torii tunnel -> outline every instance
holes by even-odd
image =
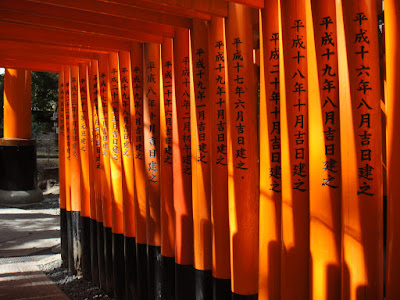
[[[10,106],[4,120],[5,138],[30,139],[30,113],[16,112],[14,108],[26,109],[29,97],[26,91],[27,70],[59,72],[59,161],[62,259],[71,274],[81,274],[118,299],[216,299],[303,299],[400,300],[400,142],[396,137],[400,132],[400,1],[341,0],[0,0],[0,66],[6,68],[5,88]]]

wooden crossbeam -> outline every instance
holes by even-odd
[[[60,23],[58,27],[62,26],[62,22],[71,21],[77,21],[81,24],[87,24],[100,26],[100,28],[105,28],[105,27],[116,30],[132,30],[145,33],[159,35],[167,37],[174,37],[174,27],[169,25],[157,24],[150,22],[133,20],[128,18],[119,17],[97,13],[45,4],[32,2],[25,0],[2,0],[0,3],[0,8],[16,11],[23,13],[28,13],[37,16],[45,16],[50,17],[53,19],[59,19]]]

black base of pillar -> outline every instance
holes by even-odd
[[[124,246],[125,268],[125,281],[126,299],[137,299],[137,289],[136,285],[137,281],[137,277],[136,254],[136,241],[134,237],[124,237]]]
[[[240,295],[233,293],[232,294],[232,298],[230,299],[235,300],[258,300],[258,294],[252,295]]]
[[[229,279],[221,279],[213,278],[213,300],[229,300],[232,298],[231,287],[231,280]]]
[[[90,252],[91,266],[91,280],[93,284],[98,286],[99,284],[99,273],[98,258],[97,237],[97,221],[93,219],[90,219],[90,246],[91,254]]]
[[[195,269],[194,271],[195,277],[195,290],[196,300],[199,300],[212,299],[212,271],[210,270],[199,270]]]
[[[125,270],[124,247],[124,236],[121,234],[112,233],[112,245],[113,267],[113,281],[114,295],[115,299],[125,299]]]
[[[82,273],[82,253],[81,232],[82,227],[80,213],[79,211],[71,211],[72,236],[73,252],[73,258],[74,268],[77,275],[81,275]]]
[[[104,232],[104,228],[103,223],[99,222],[97,222],[97,242],[98,258],[99,278],[100,287],[102,290],[106,290],[106,276],[105,257],[105,251]]]
[[[147,282],[148,286],[148,299],[151,300],[157,299],[162,299],[161,288],[161,246],[153,246],[147,245],[147,274],[148,278]]]
[[[192,265],[185,265],[175,264],[175,299],[180,300],[195,299],[194,269]]]
[[[60,226],[61,246],[61,253],[62,267],[64,268],[68,268],[68,236],[67,213],[66,209],[60,209]]]
[[[71,211],[66,211],[67,221],[67,231],[68,251],[68,271],[69,275],[73,275],[76,274],[75,268],[74,265],[74,261],[73,242],[73,233],[72,216]]]
[[[137,278],[137,291],[138,299],[143,300],[149,299],[147,297],[147,252],[147,246],[146,244],[142,244],[136,243],[136,250]]]
[[[175,258],[173,257],[169,257],[161,256],[161,285],[162,299],[169,300],[175,300]]]
[[[110,295],[113,295],[113,267],[112,246],[112,232],[111,228],[105,227],[104,228],[104,247],[105,265],[106,285],[104,290]]]
[[[91,218],[87,217],[80,216],[81,229],[80,234],[80,238],[82,250],[81,264],[82,268],[82,272],[83,278],[87,280],[87,281],[91,281],[92,280],[91,269],[91,239],[90,230]]]

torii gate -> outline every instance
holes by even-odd
[[[385,1],[385,12],[382,12],[382,1],[254,0],[175,1],[131,0],[3,0],[0,4],[0,66],[6,68],[5,134],[0,147],[6,147],[17,139],[30,140],[29,70],[59,72],[59,151],[62,260],[71,273],[79,273],[119,299],[381,299],[396,299],[400,297],[398,249],[400,245],[397,196],[398,141],[394,140],[399,128],[395,117],[399,110],[395,98],[399,83],[397,53],[399,0]],[[387,224],[386,261],[384,265],[384,223]],[[8,160],[0,169],[13,170],[12,160]],[[379,28],[378,19],[384,13],[386,26]],[[387,196],[387,219],[382,217]]]

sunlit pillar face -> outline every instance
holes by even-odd
[[[31,72],[26,70],[18,69],[10,69],[5,69],[4,84],[4,138],[10,138],[29,139],[32,137],[31,112]]]

